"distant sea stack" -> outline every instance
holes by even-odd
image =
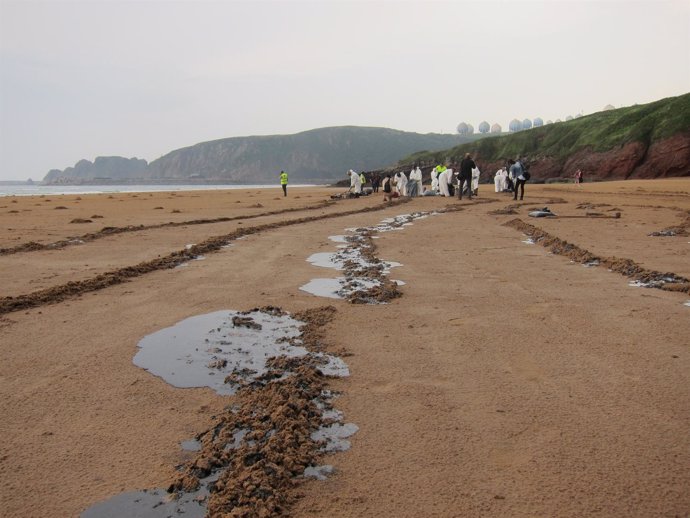
[[[116,157],[99,157],[92,163],[84,159],[73,167],[63,170],[51,170],[43,181],[48,184],[111,183],[214,183],[259,184],[276,183],[278,173],[282,170],[289,172],[291,182],[312,183],[330,183],[345,177],[347,170],[352,169],[359,171],[377,169],[394,163],[402,157],[415,152],[440,150],[477,139],[479,136],[464,137],[452,134],[422,134],[383,128],[346,126],[317,129],[289,135],[235,137],[201,143],[173,151],[147,164],[145,160]]]
[[[149,163],[145,160],[136,158],[127,159],[122,157],[115,156],[111,157],[97,157],[92,163],[88,160],[81,160],[73,167],[68,167],[63,171],[56,169],[50,170],[43,180],[43,184],[75,184],[93,182],[101,182],[106,183],[124,180],[137,180],[147,176]]]

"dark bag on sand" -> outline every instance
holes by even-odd
[[[522,176],[524,177],[525,181],[526,181],[530,180],[531,176],[529,172],[528,171],[524,171]]]

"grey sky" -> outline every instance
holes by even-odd
[[[380,126],[419,132],[454,132],[459,121],[500,123],[505,131],[511,118],[563,119],[568,115],[593,113],[609,103],[618,107],[690,92],[690,0],[629,2],[625,1],[472,2],[360,1],[128,1],[116,0],[64,1],[0,0],[0,179],[40,179],[52,168],[64,169],[80,159],[116,155],[154,160],[168,151],[208,140],[244,135],[290,133],[326,126],[347,125]]]

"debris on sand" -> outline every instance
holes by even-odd
[[[244,219],[249,219],[282,214],[300,211],[306,211],[322,209],[334,203],[326,201],[311,206],[290,208],[265,212],[258,214],[246,215],[231,217],[222,217],[210,219],[203,219],[180,222],[171,222],[159,224],[145,225],[130,225],[122,227],[104,227],[100,231],[89,233],[79,237],[82,242],[90,242],[105,237],[117,234],[172,227],[220,223]],[[46,244],[34,243],[34,246],[26,246],[30,243],[27,243],[8,248],[0,248],[0,255],[8,255],[19,253],[50,249],[59,249],[64,248],[73,244],[73,238]],[[93,215],[90,219],[99,219],[104,217],[101,215]],[[257,206],[262,207],[259,203]],[[110,196],[107,198],[114,198]]]
[[[181,465],[166,492],[160,489],[119,495],[108,501],[97,504],[85,512],[83,516],[99,516],[106,510],[112,515],[131,515],[153,517],[183,515],[188,516],[235,517],[275,516],[284,513],[298,496],[294,490],[301,482],[310,478],[324,479],[334,468],[321,462],[325,454],[350,448],[347,438],[357,431],[357,425],[342,422],[343,413],[333,408],[334,393],[327,388],[328,376],[348,376],[347,366],[338,358],[338,368],[332,369],[333,362],[321,351],[325,348],[323,327],[333,319],[336,309],[330,306],[298,312],[294,318],[276,307],[259,308],[235,315],[251,315],[251,319],[263,322],[263,329],[248,328],[244,332],[255,334],[250,341],[256,342],[274,324],[281,323],[284,332],[269,332],[268,341],[281,342],[285,349],[279,354],[266,358],[265,365],[251,378],[240,382],[232,405],[216,417],[211,427],[195,436],[198,447],[194,457]],[[218,338],[209,349],[216,354],[230,338],[224,332],[233,328],[231,319],[226,319],[226,327],[211,329]],[[304,354],[284,354],[288,348],[297,348],[297,343]],[[277,340],[276,334],[281,334],[287,339]],[[154,510],[162,506],[163,515]],[[187,350],[199,349],[192,344]]]
[[[690,294],[690,280],[670,272],[661,272],[647,269],[639,265],[630,259],[611,257],[599,257],[576,245],[567,242],[517,218],[503,224],[520,231],[555,254],[566,256],[575,262],[592,266],[600,265],[629,277],[635,286],[639,286],[662,289],[668,291],[675,291]]]
[[[81,281],[73,281],[27,294],[0,298],[0,315],[14,311],[55,303],[87,293],[126,282],[131,279],[155,271],[175,268],[189,261],[194,260],[227,247],[231,242],[256,233],[305,223],[382,210],[386,208],[382,205],[341,212],[337,212],[304,217],[238,229],[228,234],[212,237],[188,249],[179,250],[152,260],[106,272]],[[0,256],[4,253],[17,253],[9,249],[0,249]],[[105,227],[118,234],[119,229],[112,227]],[[72,239],[66,242],[64,246],[78,242]],[[80,238],[79,243],[89,240]],[[41,249],[45,249],[47,245],[40,245]],[[407,202],[403,199],[400,203]],[[290,208],[288,212],[295,210]]]
[[[683,214],[683,221],[678,225],[672,226],[667,228],[660,231],[650,232],[649,236],[655,237],[659,237],[688,236],[690,231],[690,211],[685,211]]]
[[[251,317],[239,316],[234,316],[232,319],[233,327],[246,327],[250,329],[262,330],[262,325],[255,322]]]
[[[527,214],[531,217],[539,218],[544,217],[556,217],[556,213],[555,215],[548,207],[544,207],[532,211]]]
[[[489,211],[488,214],[493,215],[511,215],[518,214],[518,209],[522,206],[519,204],[511,204],[501,209],[497,209],[492,211]]]
[[[603,207],[610,207],[611,205],[607,203],[599,203],[597,204],[589,202],[584,202],[579,204],[575,207],[578,209],[595,209]]]
[[[299,289],[318,296],[345,299],[354,304],[371,304],[384,303],[401,296],[397,282],[388,278],[391,268],[401,266],[400,263],[381,260],[377,255],[377,247],[374,240],[377,233],[400,230],[417,220],[425,218],[433,214],[426,212],[417,212],[410,214],[405,214],[383,220],[375,226],[346,229],[353,234],[344,236],[332,236],[331,240],[338,243],[347,243],[333,253],[321,253],[313,254],[306,260],[317,266],[332,268],[343,272],[344,276],[333,279],[314,279]]]

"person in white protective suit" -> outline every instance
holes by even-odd
[[[499,184],[500,192],[504,192],[508,190],[508,180],[507,182],[508,173],[505,167],[504,166],[501,170],[500,185]]]
[[[439,174],[438,178],[439,190],[439,194],[446,197],[450,197],[449,185],[453,180],[453,170],[448,168],[443,170],[443,172]]]
[[[473,195],[477,195],[478,191],[479,181],[481,173],[478,167],[476,167],[472,169],[472,175],[471,188],[473,192]]]
[[[408,180],[406,175],[401,171],[395,175],[396,183],[396,188],[400,196],[407,196],[407,184]]]
[[[502,178],[502,168],[498,170],[497,170],[494,177],[495,192],[497,193],[502,192],[502,183],[503,179]]]
[[[349,170],[348,173],[351,182],[350,189],[353,192],[358,195],[360,195],[362,191],[362,187],[360,178],[358,174],[352,170]]]
[[[439,186],[438,179],[438,172],[435,167],[431,172],[431,190],[438,192],[438,184]]]
[[[411,170],[409,178],[410,182],[414,181],[417,185],[417,196],[421,196],[422,190],[422,173],[420,168],[416,167]]]

